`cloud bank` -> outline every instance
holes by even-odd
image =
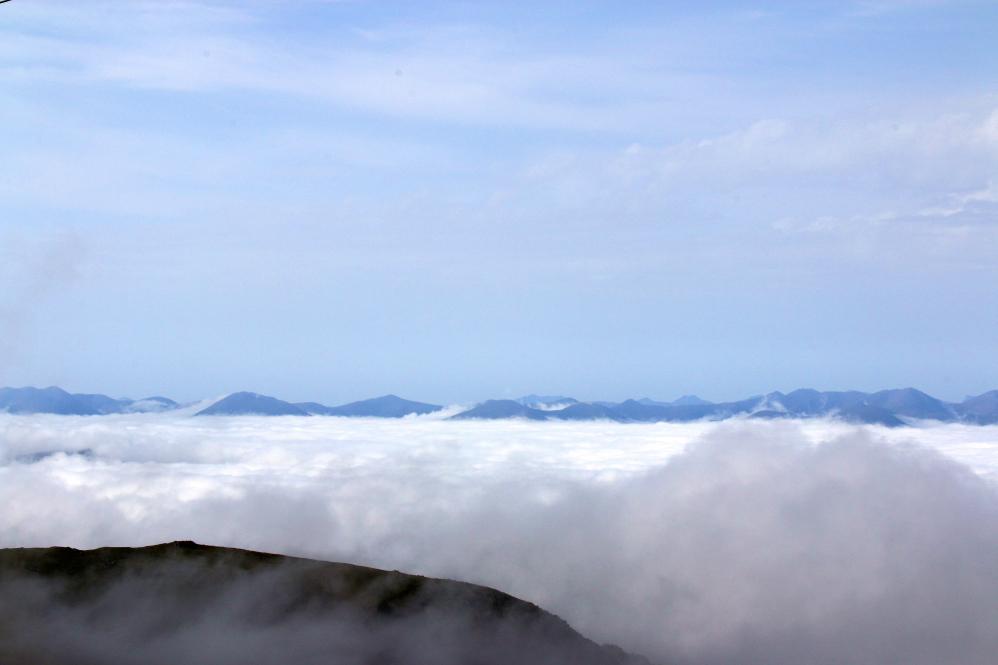
[[[182,539],[345,561],[487,584],[546,607],[589,637],[667,662],[814,663],[852,662],[985,663],[998,644],[998,499],[994,479],[998,428],[942,425],[901,433],[829,422],[618,425],[610,423],[444,422],[437,415],[390,422],[362,419],[217,418],[205,421],[146,414],[94,418],[4,416],[0,422],[0,546],[88,546],[145,544]]]

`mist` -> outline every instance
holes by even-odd
[[[0,416],[0,546],[140,546],[179,539],[346,562],[488,585],[551,610],[586,636],[664,662],[765,663],[836,662],[985,663],[998,645],[998,549],[997,428],[943,425],[898,431],[826,421],[659,424],[484,422],[446,422],[445,413],[394,420],[332,418],[186,418],[157,414],[100,417]]]

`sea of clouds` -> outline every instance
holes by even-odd
[[[998,427],[932,424],[896,430],[826,421],[623,424],[601,422],[445,421],[447,413],[398,419],[224,417],[196,418],[166,414],[83,417],[0,415],[0,547],[144,545],[184,540],[356,563],[485,584],[527,599],[563,617],[584,634],[667,663],[989,663],[998,645]]]

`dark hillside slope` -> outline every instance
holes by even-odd
[[[648,663],[610,646],[601,646],[579,635],[563,620],[531,604],[487,587],[360,567],[181,542],[142,548],[108,548],[86,551],[64,548],[0,550],[0,662],[13,665],[69,663],[92,665],[322,664],[463,665],[618,665]]]

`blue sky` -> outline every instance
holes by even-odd
[[[247,389],[288,399],[340,403],[390,392],[441,404],[541,392],[585,399],[674,398],[689,392],[716,401],[794,387],[873,390],[911,385],[953,401],[998,387],[998,44],[998,5],[988,2],[448,3],[330,2],[75,2],[12,0],[0,11],[0,385],[48,385],[136,398],[156,393],[185,400]]]

